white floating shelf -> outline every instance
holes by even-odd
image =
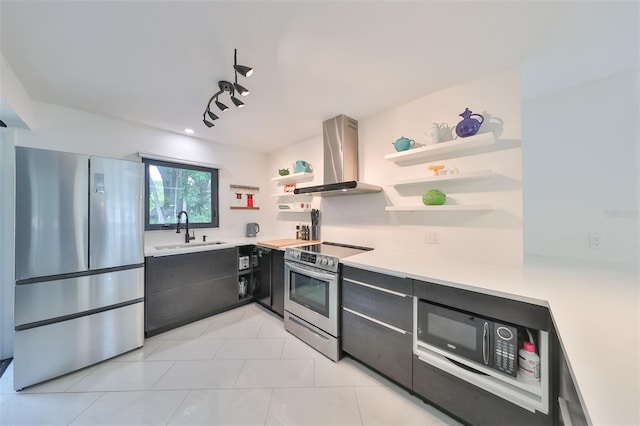
[[[275,212],[280,213],[302,213],[311,212],[311,208],[299,209],[300,208],[296,209],[278,209],[274,210]]]
[[[442,157],[448,154],[469,150],[489,145],[495,143],[495,138],[492,132],[488,132],[464,138],[459,138],[454,140],[403,151],[386,155],[385,160],[399,163],[427,159],[431,157]]]
[[[290,193],[285,193],[284,192],[280,193],[270,194],[270,196],[275,198],[280,197],[294,197],[298,198],[299,197],[303,197],[308,196],[306,197],[311,197],[314,195],[310,194],[296,194],[292,192]]]
[[[482,204],[478,205],[437,205],[433,206],[421,205],[399,206],[386,206],[385,209],[387,211],[489,211],[494,210],[494,206],[490,204]]]
[[[430,176],[396,181],[393,185],[397,187],[398,186],[410,185],[434,182],[451,181],[478,180],[492,177],[494,174],[492,170],[482,170],[457,174],[451,174],[440,176]]]
[[[274,182],[281,183],[290,183],[306,181],[313,179],[314,175],[313,173],[305,172],[301,172],[299,173],[295,173],[284,176],[279,176],[270,179]]]

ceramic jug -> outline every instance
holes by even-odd
[[[464,118],[456,126],[455,130],[457,135],[462,138],[471,136],[476,134],[484,120],[483,116],[479,114],[475,114],[467,108],[465,108],[465,111],[458,115]],[[470,117],[475,116],[480,117],[480,122],[476,119]]]
[[[429,135],[431,144],[435,144],[443,141],[443,133],[448,129],[448,125],[445,123],[440,124],[436,123],[431,124],[431,129]]]
[[[299,160],[295,162],[295,170],[297,173],[306,172],[310,172],[310,164],[305,161],[301,160]]]
[[[401,138],[392,143],[398,152],[402,151],[407,150],[414,146],[415,142],[413,139],[409,139],[405,137],[401,137]]]

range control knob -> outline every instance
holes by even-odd
[[[333,266],[334,264],[334,260],[330,259],[327,261],[327,265],[329,266]]]

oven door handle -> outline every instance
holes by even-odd
[[[285,262],[287,267],[290,271],[297,272],[301,274],[309,275],[314,278],[328,280],[326,281],[336,280],[336,274],[327,273],[319,272],[317,269],[300,265],[295,264],[295,265],[289,262]]]

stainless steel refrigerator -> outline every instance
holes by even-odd
[[[144,171],[142,163],[22,147],[16,147],[15,306],[14,363],[14,386],[16,390],[68,373],[142,346],[144,338],[144,300],[143,195]]]

